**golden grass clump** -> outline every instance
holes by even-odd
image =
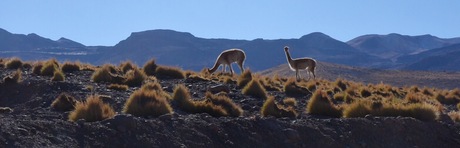
[[[73,63],[69,62],[64,62],[64,64],[62,64],[61,70],[63,71],[61,72],[67,73],[76,72],[74,71],[79,71],[80,69],[80,63],[76,62]]]
[[[244,70],[242,74],[237,78],[237,86],[240,88],[242,88],[246,86],[252,79],[252,74],[250,69],[245,69],[247,70]]]
[[[121,91],[125,91],[129,89],[128,85],[120,84],[111,84],[106,87],[109,89]]]
[[[23,67],[23,63],[19,58],[15,57],[16,58],[13,58],[5,62],[5,68],[10,69],[18,69]]]
[[[361,87],[360,89],[360,93],[361,97],[366,98],[372,95],[373,94],[369,91],[370,90],[364,87]]]
[[[434,99],[435,99],[441,103],[444,104],[455,104],[459,103],[460,99],[460,98],[451,93],[449,93],[445,95],[444,95],[440,92],[439,92],[434,95]]]
[[[210,101],[212,104],[220,106],[224,109],[225,109],[228,114],[228,116],[236,117],[244,115],[243,114],[243,109],[232,101],[228,96],[222,95],[214,95],[210,92],[206,92],[205,96],[206,100],[206,101]]]
[[[156,77],[160,78],[171,79],[184,79],[185,77],[185,73],[180,68],[172,67],[162,66],[158,66],[155,71],[156,75]]]
[[[201,101],[193,101],[188,89],[183,85],[182,84],[177,86],[176,87],[173,92],[173,102],[182,110],[186,112],[195,113],[207,113],[211,115],[216,117],[223,116],[227,116],[228,114],[225,109],[220,106],[215,105],[211,102]]]
[[[369,104],[370,102],[366,100],[367,101],[362,100],[354,102],[346,107],[343,111],[343,116],[346,118],[363,117],[364,117],[369,114],[371,114],[372,110],[371,106]]]
[[[144,64],[143,68],[142,68],[146,75],[147,74],[149,76],[155,75],[155,72],[158,66],[155,62],[155,61],[156,60],[152,59],[148,61]]]
[[[108,104],[103,103],[103,102],[100,97],[101,96],[89,96],[86,100],[85,102],[80,102],[76,103],[75,110],[70,113],[69,116],[69,120],[74,122],[80,119],[85,119],[86,122],[92,122],[104,120],[110,118],[112,118],[116,114],[112,107]]]
[[[41,62],[37,62],[35,63],[34,64],[32,69],[32,73],[38,75],[42,74],[41,73],[41,70],[43,66],[43,63]]]
[[[145,89],[142,89],[134,91],[126,102],[123,109],[123,113],[130,114],[143,117],[152,116],[157,117],[166,114],[172,113],[174,111],[173,110],[165,96],[163,96],[155,91],[148,91]]]
[[[283,89],[286,94],[286,95],[291,96],[305,95],[309,93],[309,91],[307,89],[297,85],[296,82],[297,81],[293,78],[289,78],[284,84],[284,85]]]
[[[21,82],[22,80],[22,73],[21,69],[17,69],[12,75],[4,77],[3,80],[4,83],[9,84],[16,84]]]
[[[137,68],[137,66],[136,66],[130,61],[124,61],[126,62],[122,62],[119,67],[120,67],[120,68],[123,73],[127,73],[130,69],[131,70],[135,68]]]
[[[334,83],[334,85],[341,89],[343,91],[345,91],[347,89],[347,85],[345,81],[346,80],[341,79],[337,79]]]
[[[66,93],[62,93],[52,102],[51,107],[52,108],[55,110],[60,111],[70,111],[75,109],[75,106],[78,101],[72,96]]]
[[[242,93],[245,95],[247,95],[260,98],[267,98],[267,93],[264,87],[262,87],[262,86],[257,78],[253,78],[242,90]]]
[[[260,82],[263,87],[268,91],[281,91],[281,87],[278,87],[281,85],[279,85],[270,78],[268,77],[260,76],[259,79]]]
[[[269,96],[265,101],[261,109],[261,114],[264,118],[265,117],[271,116],[279,118],[282,117],[287,117],[294,118],[298,115],[294,108],[291,106],[285,107],[276,103],[273,96]]]
[[[114,66],[109,64],[105,64],[100,68],[96,70],[93,74],[91,78],[93,81],[94,82],[99,83],[104,82],[121,84],[124,80],[125,79],[121,77],[116,75],[117,71]]]
[[[134,68],[130,70],[125,74],[125,77],[126,79],[124,83],[129,86],[133,87],[137,86],[141,86],[143,82],[147,79],[147,75],[142,71],[137,68]]]
[[[139,88],[146,91],[155,91],[159,94],[160,94],[165,97],[169,100],[173,99],[172,98],[170,94],[164,91],[161,85],[156,81],[154,82],[149,82],[141,86],[143,87]]]
[[[44,76],[53,76],[55,72],[55,71],[59,71],[60,69],[59,70],[59,65],[56,59],[53,59],[46,61],[43,65],[40,71],[40,74]]]
[[[295,98],[285,98],[284,100],[283,98],[283,103],[288,106],[295,107],[297,106],[297,102]]]
[[[55,71],[52,78],[51,77],[51,81],[64,81],[65,80],[65,76],[63,72],[59,70]]]
[[[448,113],[448,116],[455,122],[460,122],[460,112],[458,111],[452,111]]]
[[[329,116],[334,117],[340,117],[342,116],[342,112],[341,111],[338,107],[333,104],[325,92],[321,90],[316,90],[313,94],[307,105],[306,110],[306,112],[310,114],[321,115]]]
[[[425,121],[433,121],[439,119],[439,112],[437,106],[426,103],[414,103],[406,104],[390,102],[382,102],[376,101],[378,102],[364,101],[357,101],[350,105],[346,106],[343,112],[344,117],[350,118],[351,117],[363,117],[368,114],[372,115],[377,116],[398,117],[396,116],[411,117]]]

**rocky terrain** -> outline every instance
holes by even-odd
[[[165,92],[172,93],[176,84],[184,84],[190,91],[194,99],[198,100],[204,96],[207,89],[213,86],[222,85],[230,89],[228,96],[245,111],[241,117],[213,117],[206,113],[196,114],[190,114],[173,107],[174,113],[157,117],[136,117],[121,112],[124,104],[132,92],[140,87],[131,87],[126,91],[107,89],[107,84],[101,83],[95,83],[90,80],[93,71],[78,71],[65,74],[65,82],[52,82],[48,76],[40,76],[33,74],[31,69],[25,68],[22,73],[22,81],[18,84],[0,83],[0,106],[12,108],[0,113],[0,147],[460,147],[460,125],[454,122],[444,114],[437,121],[423,121],[409,117],[385,117],[367,116],[363,118],[336,118],[305,113],[305,108],[312,94],[303,95],[294,97],[298,102],[297,110],[300,116],[294,118],[286,118],[264,117],[260,116],[260,110],[265,100],[259,98],[243,95],[240,88],[233,84],[229,84],[216,81],[195,81],[189,78],[183,79],[158,79]],[[68,120],[69,112],[61,112],[53,110],[49,106],[61,92],[67,92],[79,100],[83,100],[93,94],[104,95],[104,102],[109,103],[118,114],[112,118],[95,122],[87,122],[80,120],[73,122]],[[283,91],[268,91],[269,95],[274,96],[277,101],[287,97]],[[0,68],[0,77],[4,78],[12,74],[15,70]]]

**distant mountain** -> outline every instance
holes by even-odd
[[[203,68],[212,66],[215,60],[221,51],[231,48],[241,48],[246,52],[247,58],[245,65],[255,71],[269,68],[286,62],[283,46],[291,46],[291,53],[294,58],[299,57],[311,57],[323,61],[339,63],[358,66],[368,66],[372,63],[382,62],[380,58],[374,56],[370,56],[344,43],[334,39],[322,33],[313,33],[303,36],[298,39],[288,39],[270,40],[258,39],[250,41],[246,40],[210,39],[198,38],[189,33],[180,32],[169,30],[153,30],[133,33],[126,39],[120,42],[112,48],[115,48],[110,55],[104,59],[113,62],[131,60],[140,65],[144,63],[151,58],[155,58],[160,63],[179,66],[188,69],[199,70]]]
[[[431,35],[411,36],[403,35],[393,33],[386,35],[366,35],[360,36],[349,41],[346,43],[359,50],[367,53],[372,55],[387,59],[394,59],[401,56],[419,53],[425,51],[432,49],[437,48],[448,46],[453,44],[460,43],[460,38],[444,39],[439,38]]]
[[[70,48],[84,48],[85,46],[81,44],[74,41],[68,39],[62,38],[56,41],[50,40],[52,39],[45,38],[33,33],[27,35],[17,34],[13,34],[3,29],[0,29],[0,51],[8,51],[29,50],[33,50],[51,48],[63,48],[61,49]]]
[[[455,44],[450,46],[434,49],[424,52],[418,54],[400,57],[397,61],[401,61],[404,63],[408,63],[401,69],[420,70],[424,70],[447,71],[460,71],[460,44]]]
[[[55,41],[32,33],[27,35],[11,33],[0,28],[0,57],[19,57],[25,60],[39,60],[55,58],[61,61],[69,60],[73,61],[77,60],[98,65],[109,63],[117,64],[123,61],[129,60],[141,66],[150,59],[156,59],[157,63],[165,65],[177,66],[184,69],[199,70],[213,65],[218,55],[224,50],[232,48],[241,48],[246,52],[247,58],[244,66],[258,72],[287,62],[283,47],[289,45],[292,58],[311,57],[320,62],[336,63],[353,66],[388,69],[442,70],[447,69],[455,70],[460,63],[454,56],[458,54],[454,48],[456,43],[460,44],[460,38],[442,39],[431,35],[415,36],[408,36],[396,34],[382,35],[366,35],[358,37],[345,43],[319,32],[310,33],[297,39],[282,39],[270,40],[262,39],[248,40],[210,39],[197,37],[189,33],[170,30],[151,30],[132,33],[129,37],[113,46],[87,46],[63,37]],[[234,69],[239,72],[235,65]]]

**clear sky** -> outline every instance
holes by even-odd
[[[87,45],[102,45],[111,46],[128,37],[133,32],[157,29],[170,29],[183,32],[189,32],[198,37],[211,38],[245,39],[250,40],[258,38],[271,39],[283,39],[298,38],[312,32],[322,32],[338,40],[347,41],[355,37],[366,34],[381,34],[398,33],[406,35],[416,35],[431,34],[443,38],[460,37],[460,1],[454,0],[336,0],[242,0],[138,0],[131,1],[123,0],[77,0],[73,1],[63,0],[0,0],[0,27],[12,33],[21,34],[35,33],[41,36],[56,40],[62,36]]]

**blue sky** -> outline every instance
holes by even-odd
[[[87,45],[104,45],[111,46],[128,37],[133,32],[157,29],[170,29],[185,32],[189,32],[198,37],[211,38],[245,39],[250,40],[258,38],[271,39],[283,39],[298,38],[312,32],[322,32],[338,40],[347,41],[355,37],[366,34],[381,34],[398,33],[406,35],[416,35],[431,34],[443,38],[460,37],[460,1],[406,0],[360,0],[348,1],[338,0],[334,1],[328,0],[315,1],[305,0],[234,0],[230,1],[216,0],[143,0],[130,1],[114,0],[80,0],[76,1],[56,0],[1,0],[0,5],[0,27],[14,33],[21,34],[36,33],[41,36],[56,40],[62,36]]]

